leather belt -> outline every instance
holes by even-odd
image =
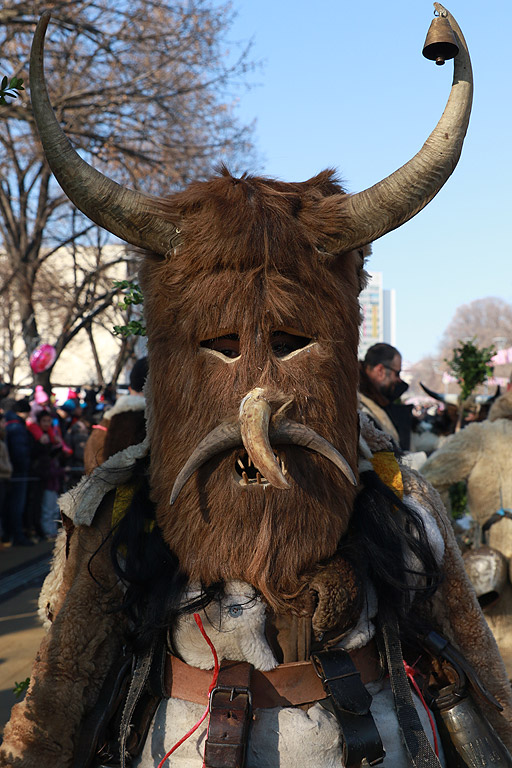
[[[226,662],[220,668],[217,684],[211,693],[209,706],[210,716],[204,755],[204,768],[244,768],[249,726],[252,715],[251,675],[253,668],[248,662]]]
[[[250,685],[253,709],[262,708],[298,706],[310,704],[325,698],[326,694],[321,681],[311,661],[281,664],[272,670],[265,672],[253,669]],[[168,696],[202,704],[206,707],[208,703],[208,692],[212,677],[212,671],[198,669],[187,664],[168,652],[166,661],[165,676],[165,689]],[[362,682],[366,684],[379,679],[381,672],[380,659],[375,645],[372,641],[365,648],[349,653],[356,668],[360,673]],[[238,665],[243,662],[223,662],[223,668],[233,665]]]

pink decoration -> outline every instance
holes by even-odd
[[[48,370],[53,364],[56,358],[56,350],[52,345],[46,344],[41,344],[32,354],[30,358],[30,365],[33,372],[37,374]]]
[[[42,385],[37,385],[35,389],[35,396],[34,398],[36,403],[40,405],[47,403],[49,399],[48,395],[45,391]]]

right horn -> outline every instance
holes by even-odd
[[[351,251],[377,239],[408,221],[430,202],[451,175],[459,159],[470,116],[473,88],[472,68],[466,42],[456,20],[440,3],[434,2],[435,9],[441,17],[446,18],[452,28],[459,51],[454,60],[454,74],[450,95],[442,117],[419,152],[408,162],[389,176],[368,189],[352,195],[345,195],[341,198],[339,212],[345,223],[342,228],[347,234],[341,232],[333,238],[337,251]]]

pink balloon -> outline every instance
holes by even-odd
[[[33,352],[30,358],[30,365],[33,372],[37,374],[48,370],[54,362],[56,358],[56,350],[52,345],[46,344],[42,344]]]

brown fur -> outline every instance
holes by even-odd
[[[57,766],[71,765],[76,733],[84,715],[95,703],[105,676],[121,646],[121,635],[125,624],[117,617],[115,621],[110,610],[113,602],[120,599],[110,561],[108,547],[104,547],[91,565],[94,579],[88,569],[88,562],[110,529],[112,499],[109,495],[101,506],[93,527],[80,526],[73,534],[59,594],[52,607],[54,618],[51,630],[44,638],[33,666],[30,687],[25,699],[14,707],[4,733],[4,745],[0,752],[0,767],[53,768]]]
[[[300,586],[300,575],[333,554],[348,523],[355,491],[329,462],[294,446],[286,449],[288,467],[293,481],[290,491],[256,488],[241,489],[232,479],[236,453],[214,459],[189,481],[172,509],[168,504],[174,479],[200,439],[226,418],[236,418],[241,399],[257,385],[268,391],[274,412],[283,400],[294,399],[286,415],[313,428],[335,445],[355,470],[357,439],[356,391],[361,253],[353,252],[336,259],[325,253],[326,236],[340,230],[340,213],[333,208],[329,195],[342,194],[327,172],[303,184],[286,184],[265,179],[222,177],[193,185],[168,203],[169,218],[179,217],[184,243],[168,260],[146,259],[141,271],[148,335],[151,400],[150,433],[152,456],[152,494],[158,506],[157,519],[166,540],[190,578],[209,584],[220,579],[240,579],[252,583],[275,609]],[[275,358],[269,346],[270,332],[280,327],[299,330],[319,343],[287,361]],[[199,347],[200,340],[235,332],[240,336],[241,357],[229,365]]]

